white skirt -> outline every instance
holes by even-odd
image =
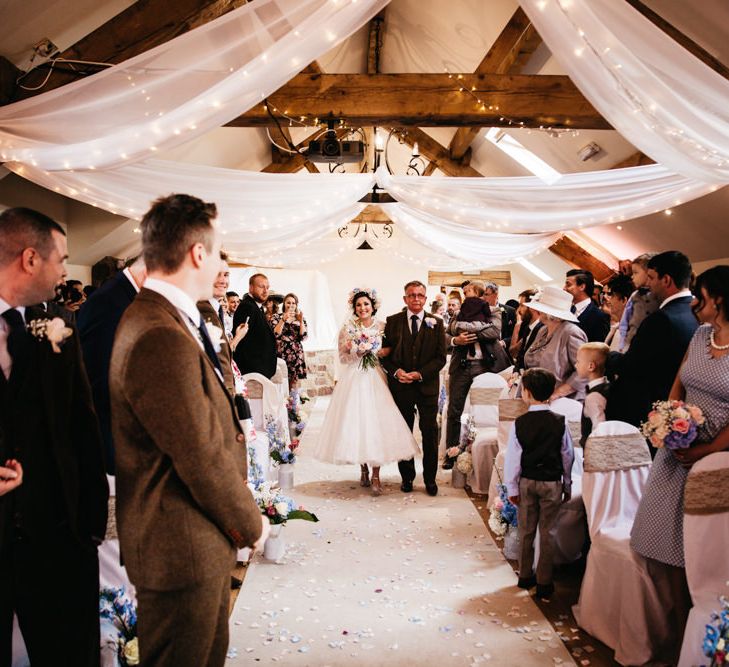
[[[314,457],[324,462],[336,464],[368,464],[376,467],[392,462],[410,459],[421,452],[411,432],[399,411],[389,390],[384,373],[380,367],[363,370],[355,362],[342,368],[341,376],[333,391],[332,398],[319,433],[309,433],[311,440],[308,444]],[[304,431],[302,450],[307,440],[307,431]]]

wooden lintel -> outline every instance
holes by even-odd
[[[346,120],[350,126],[397,125],[417,126],[508,126],[509,122],[522,123],[527,127],[548,127],[578,129],[612,129],[565,75],[522,75],[464,74],[465,83],[476,88],[475,92],[485,103],[485,109],[480,108],[471,96],[459,90],[457,75],[409,73],[400,74],[299,74],[268,98],[270,104],[286,109],[290,115],[326,118],[330,116]],[[271,118],[261,103],[227,124],[240,127],[268,125]]]
[[[613,269],[587,251],[568,236],[564,236],[549,247],[550,251],[574,268],[585,269],[591,272],[597,281],[602,283],[615,275],[617,267]]]
[[[718,59],[659,15],[640,0],[627,0],[628,3],[641,14],[685,49],[709,67],[726,79],[729,79],[729,68]]]
[[[654,164],[654,160],[639,151],[621,161],[609,168],[612,169],[616,169],[640,166]]]
[[[393,224],[391,219],[385,213],[380,206],[371,204],[365,207],[356,217],[352,219],[351,223],[382,224]]]
[[[426,158],[446,175],[453,176],[482,177],[482,174],[465,162],[452,159],[448,149],[442,145],[418,127],[397,128],[398,134],[407,145],[412,146],[417,142],[421,156]]]
[[[478,74],[520,74],[524,66],[541,41],[539,36],[524,11],[519,7],[495,41],[475,71]],[[480,131],[481,127],[459,127],[449,145],[451,156],[456,159],[462,158]]]
[[[428,271],[428,285],[443,285],[453,287],[459,287],[464,282],[468,280],[490,281],[503,286],[511,286],[511,272],[507,270],[502,271],[482,270],[477,273],[475,271],[466,273],[460,272]]]

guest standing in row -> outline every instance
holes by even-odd
[[[247,335],[236,344],[234,355],[235,361],[242,374],[254,372],[259,373],[269,379],[276,373],[277,361],[277,347],[275,337],[264,311],[264,304],[269,296],[269,280],[264,274],[258,273],[251,276],[249,280],[249,291],[242,299],[235,312],[233,324],[234,337],[238,332],[240,324],[248,324]]]
[[[302,312],[299,308],[298,296],[290,292],[284,297],[283,308],[283,313],[272,316],[271,323],[276,340],[278,357],[284,359],[288,372],[289,388],[294,389],[298,384],[298,380],[307,378],[307,373],[303,343],[308,335],[307,323]]]
[[[571,310],[577,317],[579,327],[586,333],[588,342],[603,342],[608,334],[610,326],[610,316],[595,305],[592,299],[594,287],[594,278],[591,272],[579,269],[567,271],[564,288],[572,297],[573,304]]]

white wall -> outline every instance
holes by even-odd
[[[68,279],[80,280],[85,285],[91,285],[91,266],[71,264],[66,263],[67,271],[67,275]]]

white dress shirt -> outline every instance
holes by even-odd
[[[575,316],[579,317],[589,305],[591,302],[591,298],[586,298],[579,302],[573,304],[575,308]]]
[[[677,293],[664,299],[662,303],[660,304],[659,309],[663,308],[669,303],[674,300],[685,297],[692,297],[693,295],[689,289],[683,289]]]
[[[414,313],[408,309],[406,311],[408,326],[412,334],[412,321],[411,317],[415,315],[418,319],[418,332],[421,330],[424,323],[425,313],[424,309],[417,314]]]
[[[137,284],[128,266],[123,271],[124,276],[127,278],[134,288],[137,293],[141,292],[140,291],[140,287]]]

